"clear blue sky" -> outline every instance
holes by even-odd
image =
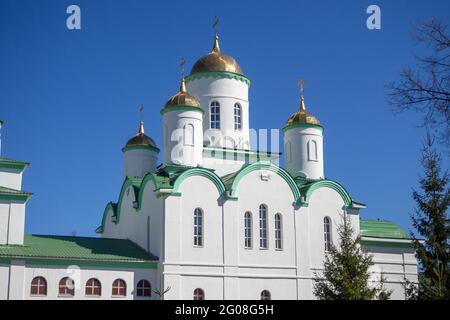
[[[32,162],[24,176],[23,190],[35,193],[27,206],[26,233],[93,235],[108,201],[117,201],[123,177],[122,146],[138,130],[138,104],[145,103],[146,132],[161,145],[161,118],[159,112],[164,103],[178,89],[180,57],[185,57],[190,68],[197,59],[210,50],[213,32],[211,25],[214,15],[220,16],[221,49],[236,58],[252,83],[250,90],[250,124],[252,128],[280,128],[298,105],[298,78],[306,78],[305,96],[309,111],[318,117],[325,127],[325,173],[327,177],[341,182],[356,200],[367,204],[368,208],[362,211],[362,218],[381,218],[393,221],[408,229],[410,225],[408,214],[414,207],[410,190],[416,186],[421,167],[418,162],[423,130],[416,127],[420,120],[416,114],[394,115],[386,100],[384,84],[397,79],[400,68],[414,63],[413,54],[423,50],[413,43],[410,25],[418,19],[440,18],[449,23],[450,1],[211,1],[115,1],[53,0],[28,1],[2,0],[0,6],[0,119],[4,120],[2,156]],[[66,7],[71,4],[80,5],[82,13],[82,31],[69,31],[66,27]],[[369,31],[366,27],[366,7],[375,3],[381,7],[382,30]]]

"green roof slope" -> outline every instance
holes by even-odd
[[[378,220],[360,220],[360,228],[361,236],[370,237],[387,238],[404,239],[408,239],[406,232],[399,226],[393,223],[388,221]]]
[[[74,260],[86,260],[116,262],[140,262],[157,261],[156,257],[148,253],[130,240],[116,239],[80,237],[64,236],[42,235],[25,235],[24,240],[24,245],[0,245],[0,257],[23,258],[61,259]]]

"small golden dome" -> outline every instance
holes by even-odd
[[[218,71],[235,73],[236,74],[243,75],[243,72],[241,68],[234,58],[231,57],[222,53],[221,53],[218,41],[218,36],[216,33],[214,41],[213,47],[211,52],[202,57],[196,62],[191,70],[191,75],[196,73],[207,72],[218,72]]]
[[[164,108],[167,108],[179,106],[187,106],[201,109],[200,103],[198,99],[188,93],[186,87],[184,75],[184,67],[185,61],[184,58],[181,64],[182,70],[182,74],[180,87],[178,93],[170,98],[166,103]]]
[[[154,140],[147,136],[144,132],[144,125],[142,120],[140,123],[139,131],[135,136],[128,140],[127,144],[126,144],[125,148],[135,146],[146,146],[158,149]]]
[[[295,124],[305,124],[320,125],[320,121],[314,116],[306,111],[306,109],[303,96],[301,98],[300,106],[299,110],[290,116],[286,123],[285,127]]]

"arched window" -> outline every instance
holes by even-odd
[[[58,292],[60,296],[62,296],[73,297],[74,295],[75,284],[73,279],[69,277],[65,277],[61,279],[59,283],[59,290]]]
[[[120,279],[116,279],[113,283],[112,288],[112,296],[126,296],[126,284],[124,280]]]
[[[46,296],[47,294],[47,283],[45,278],[39,276],[32,279],[30,291],[30,295],[35,296]]]
[[[199,288],[196,288],[194,291],[193,296],[193,300],[205,300],[205,295],[203,290]]]
[[[86,283],[85,290],[85,295],[88,296],[101,296],[101,284],[99,280],[94,278],[90,278]]]
[[[140,280],[137,285],[137,296],[140,297],[151,297],[151,285],[149,281],[145,280]]]
[[[271,300],[271,295],[269,291],[267,290],[263,290],[261,293],[261,300]]]
[[[324,220],[324,246],[325,252],[329,252],[331,249],[331,220],[329,217],[325,217]]]
[[[203,244],[203,213],[202,209],[198,208],[197,207],[194,211],[194,245],[197,246],[202,246]]]
[[[264,205],[260,205],[259,210],[259,228],[260,244],[260,248],[267,248],[267,207]]]
[[[240,104],[239,103],[235,103],[234,108],[234,128],[235,130],[239,130],[242,129],[242,109]]]
[[[317,143],[315,140],[312,140],[308,141],[308,147],[307,145],[308,153],[308,160],[311,161],[316,161],[318,160],[317,149]]]
[[[194,126],[191,124],[186,124],[183,129],[184,145],[189,146],[193,146],[194,144]]]
[[[280,213],[277,213],[275,216],[274,222],[275,228],[275,248],[278,249],[282,249],[282,217]]]
[[[251,212],[246,212],[244,216],[244,242],[245,248],[251,248],[252,246],[252,216]]]
[[[212,101],[210,105],[210,128],[215,129],[220,129],[220,105],[218,101]]]

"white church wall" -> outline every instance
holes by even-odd
[[[12,169],[11,169],[4,168],[0,169],[0,185],[4,187],[11,188],[17,190],[21,190],[22,184],[22,177],[23,171],[20,171]]]
[[[25,215],[25,203],[5,202],[0,202],[0,244],[20,245],[23,244],[24,231]]]
[[[141,178],[149,172],[153,172],[156,170],[156,166],[158,154],[153,150],[147,149],[141,148],[143,149],[135,149],[127,150],[124,155],[125,176],[132,178]]]
[[[274,278],[270,279],[269,278],[263,279],[243,278],[239,279],[240,293],[237,299],[248,300],[261,300],[261,292],[264,290],[268,290],[271,296],[271,300],[293,300],[297,299],[297,285],[295,279],[278,279]]]
[[[74,300],[94,299],[107,300],[113,299],[124,300],[135,299],[137,282],[143,279],[148,280],[152,286],[156,283],[156,269],[109,269],[108,267],[96,268],[82,268],[77,271],[68,270],[67,267],[58,267],[42,265],[43,266],[26,266],[25,271],[25,279],[23,286],[24,298],[32,300],[53,300],[57,299]],[[31,296],[30,289],[32,279],[37,276],[41,276],[45,278],[47,282],[47,296]],[[75,284],[75,293],[73,297],[61,297],[59,294],[59,283],[61,279],[69,276],[73,277]],[[85,288],[86,282],[91,278],[95,278],[99,280],[101,284],[101,297],[91,297],[85,295]],[[127,286],[125,297],[116,297],[112,296],[112,285],[115,279],[121,279],[125,281]],[[151,298],[140,298],[143,299],[158,299],[153,294]]]
[[[9,264],[6,264],[0,263],[0,300],[7,300],[9,296],[9,291],[8,293],[9,288],[8,284],[9,280],[9,272],[10,268]]]
[[[247,149],[250,147],[249,136],[249,113],[248,90],[248,85],[242,81],[234,79],[211,77],[204,77],[187,82],[187,88],[189,93],[199,99],[202,107],[205,111],[203,124],[204,132],[210,129],[210,105],[212,101],[216,101],[220,103],[220,132],[223,137],[230,137],[230,139],[225,139],[216,146],[232,148],[236,146],[240,149]],[[234,107],[235,103],[240,103],[242,110],[242,130],[234,130]]]
[[[246,164],[244,160],[225,159],[221,159],[207,156],[208,155],[203,155],[202,166],[206,168],[214,169],[215,174],[221,177],[227,174],[235,172],[239,170]]]

